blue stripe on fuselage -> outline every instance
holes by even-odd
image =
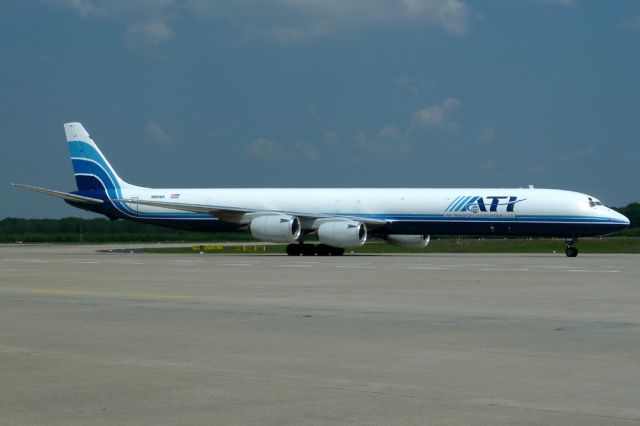
[[[462,205],[464,205],[468,199],[469,200],[471,197],[472,196],[467,196],[465,197],[464,197],[457,203],[453,206],[451,210],[454,211],[459,211]]]
[[[453,205],[457,203],[463,196],[457,196],[449,205],[445,210],[446,211],[450,211],[452,209]]]

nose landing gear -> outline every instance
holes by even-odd
[[[571,237],[567,237],[565,240],[567,245],[566,250],[565,252],[567,257],[576,257],[578,254],[578,249],[573,245],[577,242],[577,238]]]

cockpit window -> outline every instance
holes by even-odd
[[[595,199],[591,198],[593,197],[588,197],[589,205],[590,207],[601,206],[603,205],[599,200]]]

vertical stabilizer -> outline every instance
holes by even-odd
[[[79,192],[93,192],[102,193],[106,192],[109,198],[117,198],[121,196],[121,189],[134,187],[120,178],[90,136],[81,123],[65,123],[64,125],[68,147]]]

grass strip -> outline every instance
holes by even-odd
[[[375,241],[358,248],[348,249],[347,253],[457,253],[564,253],[565,244],[563,239],[519,239],[511,238],[505,239],[459,238],[450,238],[446,239],[433,239],[426,248],[402,248]],[[271,244],[265,245],[248,242],[231,245],[199,244],[192,247],[169,247],[145,248],[144,253],[178,253],[237,254],[272,254],[285,252],[285,245]],[[640,238],[632,237],[605,237],[601,238],[582,238],[577,245],[581,253],[640,253]]]

